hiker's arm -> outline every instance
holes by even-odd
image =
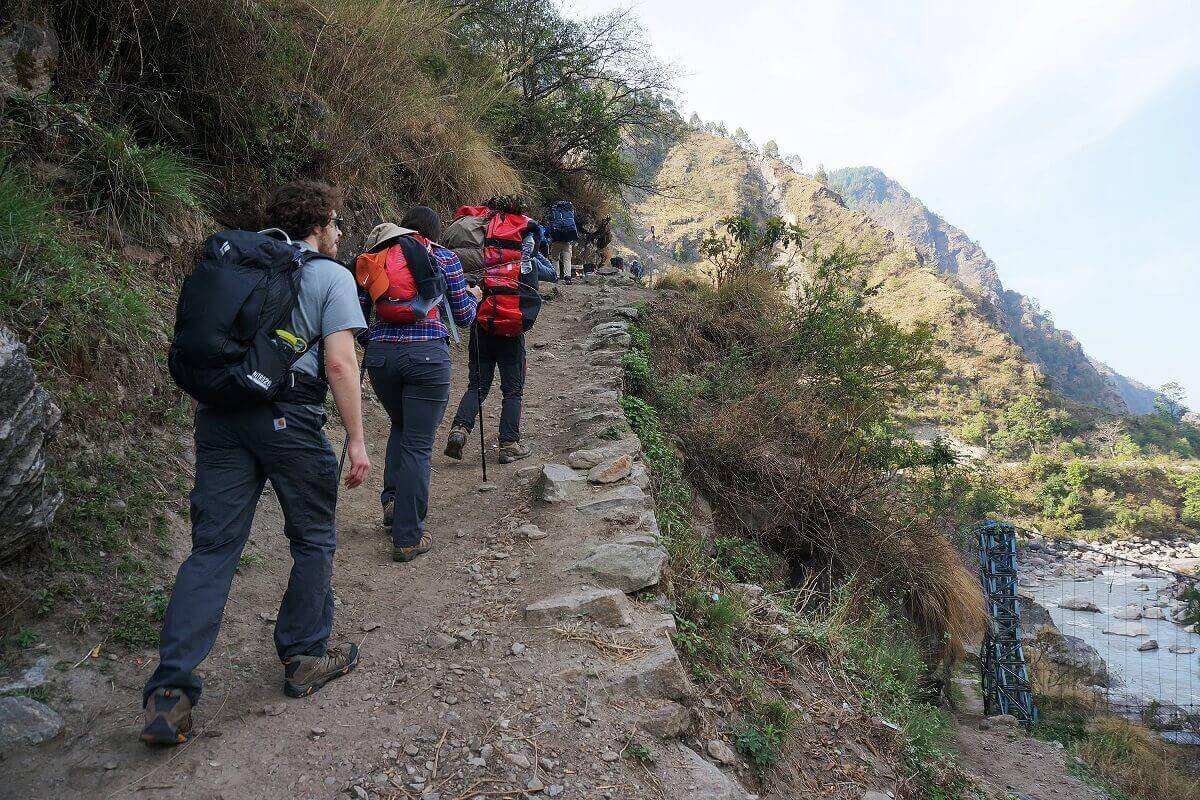
[[[447,295],[454,322],[458,327],[467,328],[474,322],[477,304],[474,293],[468,290],[460,259],[450,250],[435,250],[435,255],[441,266],[447,282]]]
[[[358,361],[354,345],[353,330],[344,330],[332,333],[324,338],[324,347],[326,376],[347,433],[347,450],[350,466],[346,479],[346,488],[354,488],[363,483],[370,469],[370,462],[366,451],[362,417],[361,387]]]

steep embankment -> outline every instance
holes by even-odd
[[[665,192],[635,204],[635,217],[644,220],[638,236],[642,237],[654,225],[660,265],[691,271],[702,268],[696,246],[703,232],[713,227],[723,217],[744,211],[754,215],[779,214],[801,226],[809,235],[800,267],[817,252],[826,252],[843,244],[859,254],[865,277],[880,285],[874,304],[886,317],[908,325],[921,321],[930,321],[949,372],[947,390],[936,398],[935,408],[922,410],[924,415],[959,417],[967,408],[983,403],[991,407],[1036,389],[1040,374],[995,320],[986,317],[958,283],[941,276],[930,260],[907,238],[897,235],[863,213],[847,209],[838,196],[812,178],[796,172],[784,162],[750,153],[727,138],[693,132],[669,152],[657,177]]]
[[[864,212],[881,226],[914,242],[942,273],[953,276],[977,304],[980,313],[994,320],[1021,346],[1027,358],[1043,371],[1051,388],[1069,398],[1113,412],[1151,413],[1156,392],[1088,356],[1079,341],[1068,331],[1057,328],[1051,319],[1028,297],[1004,288],[996,266],[983,249],[961,230],[934,213],[899,184],[874,167],[856,167],[830,172],[830,183],[850,208]]]

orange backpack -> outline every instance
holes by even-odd
[[[410,234],[402,237],[387,247],[361,255],[355,262],[356,280],[374,302],[378,319],[389,324],[411,324],[423,319],[437,320],[440,300],[445,293],[445,277],[435,265],[430,241],[418,234]],[[439,279],[440,293],[423,316],[419,311],[419,293],[411,262],[423,260],[422,269],[433,269]]]

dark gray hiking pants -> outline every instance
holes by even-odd
[[[418,544],[422,535],[428,507],[431,459],[437,429],[442,420],[448,403],[451,380],[451,368],[448,344],[445,339],[417,342],[373,342],[369,344],[365,360],[374,390],[389,415],[391,425],[386,454],[382,503],[393,502],[392,542],[395,547],[408,547]]]
[[[239,410],[203,409],[195,414],[196,476],[191,498],[192,551],[179,570],[165,618],[160,643],[160,663],[144,689],[144,701],[158,688],[179,688],[196,703],[203,683],[194,672],[215,644],[231,584],[266,480],[270,480],[282,509],[293,562],[289,583],[279,609],[274,637],[280,661],[298,655],[324,655],[333,620],[332,565],[336,541],[337,460],[323,432],[324,413],[308,406],[280,403]]]
[[[520,424],[523,394],[526,372],[526,352],[524,336],[512,337],[495,336],[478,330],[476,325],[472,330],[469,347],[469,385],[460,402],[452,424],[472,430],[478,417],[480,399],[486,399],[493,382],[496,371],[500,373],[502,399],[499,429],[499,439],[501,443],[520,442]]]

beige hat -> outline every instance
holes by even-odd
[[[390,222],[385,222],[374,227],[365,240],[364,247],[366,251],[374,251],[382,245],[403,236],[416,233],[416,231]]]

